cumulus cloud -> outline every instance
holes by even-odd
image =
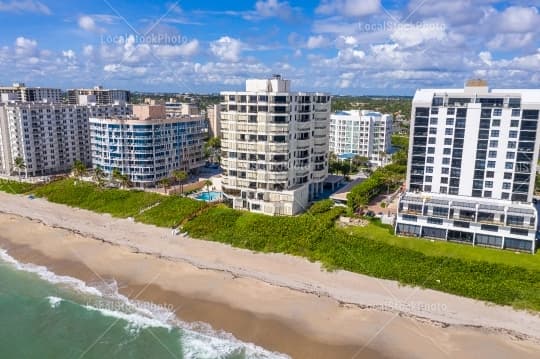
[[[307,48],[312,49],[320,48],[328,46],[330,42],[327,38],[321,35],[316,35],[318,36],[310,36],[307,41],[306,46]]]
[[[240,60],[240,56],[244,46],[240,40],[236,39],[226,36],[224,36],[217,40],[210,43],[210,50],[214,55],[222,60],[233,62],[237,62]]]
[[[66,51],[62,51],[62,55],[66,58],[71,60],[74,59],[75,59],[76,55],[74,51],[70,49]]]
[[[83,15],[85,16],[80,16],[78,20],[78,24],[81,29],[92,32],[100,32],[103,30],[99,28],[98,28],[94,20],[91,16]]]
[[[327,15],[331,15],[336,14],[349,17],[361,17],[374,14],[380,11],[381,5],[380,0],[322,0],[320,4],[316,9],[316,13]]]
[[[270,17],[277,17],[285,19],[289,19],[293,13],[293,9],[291,7],[288,2],[281,2],[277,0],[258,0],[255,5],[255,12],[257,16],[265,18]]]
[[[15,42],[15,53],[20,56],[32,56],[36,54],[37,50],[37,41],[23,37],[18,37]]]
[[[30,0],[13,0],[11,1],[0,1],[0,12],[25,13],[25,12],[42,14],[45,15],[51,15],[50,9],[40,1]]]
[[[175,57],[179,56],[183,57],[187,57],[195,55],[199,49],[199,41],[195,39],[184,44],[178,45],[156,45],[153,47],[156,55],[166,57]]]

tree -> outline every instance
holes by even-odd
[[[387,156],[387,153],[384,151],[380,151],[379,153],[379,157],[382,165],[383,163],[384,165],[384,160]]]
[[[218,137],[214,137],[209,139],[205,145],[205,155],[212,158],[212,162],[216,162],[216,158],[219,158],[219,154],[221,146],[221,139]]]
[[[131,182],[129,176],[127,174],[123,174],[120,179],[121,187],[124,188],[129,188],[131,186]]]
[[[115,168],[114,168],[112,172],[111,178],[113,182],[117,183],[121,183],[122,179],[123,176],[121,171],[119,169]]]
[[[99,167],[96,167],[94,171],[93,180],[97,183],[99,187],[102,187],[104,182],[105,174],[103,170]]]
[[[78,160],[76,160],[73,165],[72,168],[72,172],[77,178],[81,179],[86,173],[86,166],[82,161]]]
[[[164,189],[164,192],[167,193],[167,190],[170,184],[170,179],[168,178],[164,178],[160,180],[159,183]]]
[[[363,156],[358,155],[354,156],[352,160],[352,164],[355,166],[362,167],[366,167],[369,160],[368,158],[364,156]]]
[[[19,179],[20,182],[22,180],[21,175],[21,171],[26,170],[26,165],[23,158],[19,156],[14,159],[14,167],[17,171]]]
[[[173,173],[174,178],[180,183],[181,187],[181,192],[183,195],[183,186],[188,177],[188,173],[186,171],[180,170],[175,170]]]
[[[210,185],[211,187],[213,183],[212,182],[210,179],[208,179],[204,181],[204,184],[206,188],[208,193],[210,192]]]

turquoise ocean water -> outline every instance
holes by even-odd
[[[283,358],[287,356],[267,351],[250,343],[244,343],[225,333],[218,333],[203,324],[190,325],[177,320],[167,308],[143,302],[133,302],[118,294],[113,283],[97,288],[87,286],[82,282],[74,278],[58,276],[43,267],[30,264],[21,264],[0,248],[0,358],[89,358],[226,358]]]

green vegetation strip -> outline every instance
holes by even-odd
[[[9,180],[0,179],[0,191],[13,194],[20,194],[25,193],[31,190],[35,185],[28,183]]]
[[[230,244],[237,247],[264,252],[276,252],[302,256],[313,261],[320,261],[327,269],[343,269],[376,277],[398,281],[403,284],[424,287],[504,305],[540,311],[540,257],[462,245],[397,237],[392,234],[390,228],[374,223],[362,228],[337,228],[334,223],[345,209],[341,207],[332,207],[331,201],[321,201],[312,206],[308,213],[294,217],[272,217],[230,209],[223,205],[213,206],[187,198],[169,197],[147,192],[100,188],[92,184],[68,179],[36,187],[14,186],[5,182],[0,186],[0,190],[16,193],[29,189],[34,193],[51,201],[121,217],[131,216],[142,222],[165,227],[171,227],[198,214],[183,226],[192,237]]]
[[[540,271],[515,265],[463,258],[446,256],[442,251],[429,254],[419,251],[396,245],[345,229],[339,229],[334,226],[334,221],[344,209],[335,208],[317,213],[309,213],[294,217],[269,217],[257,214],[237,211],[223,207],[215,207],[200,216],[187,223],[184,227],[191,236],[230,244],[237,247],[266,252],[277,252],[303,256],[313,261],[321,261],[328,269],[343,269],[376,277],[398,281],[403,284],[423,287],[518,308],[540,311]],[[492,252],[488,249],[465,247],[463,251],[467,250],[488,255]],[[504,253],[509,263],[511,253]],[[366,232],[378,227],[370,225]],[[518,263],[526,267],[529,262]],[[533,259],[538,265],[538,256]],[[384,234],[385,228],[379,232]]]

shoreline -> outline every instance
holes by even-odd
[[[408,287],[401,287],[394,282],[390,287],[385,281],[346,272],[325,272],[320,269],[320,265],[295,257],[271,254],[256,254],[246,250],[241,250],[217,243],[179,238],[173,242],[167,229],[158,228],[51,203],[41,200],[29,200],[20,196],[7,195],[5,199],[0,197],[0,211],[5,213],[8,208],[12,213],[0,215],[0,233],[16,246],[31,245],[33,250],[42,251],[42,255],[50,259],[51,251],[58,256],[55,260],[62,260],[62,250],[52,248],[57,246],[55,235],[71,239],[59,241],[73,245],[78,244],[108,253],[115,254],[114,258],[133,257],[134,261],[160,262],[159,266],[190,267],[189,274],[198,278],[219,277],[224,288],[239,290],[233,283],[240,283],[246,288],[242,294],[255,297],[259,300],[266,298],[265,293],[284,295],[288,300],[279,297],[273,302],[291,310],[300,308],[307,303],[321,313],[309,314],[317,318],[293,318],[268,304],[254,303],[253,298],[238,300],[222,293],[216,293],[209,288],[186,288],[169,291],[173,285],[164,281],[164,286],[152,287],[152,293],[161,293],[161,297],[172,298],[176,296],[201,301],[208,300],[209,308],[225,305],[233,309],[238,309],[255,316],[255,322],[264,322],[265,318],[270,318],[316,342],[332,346],[348,347],[346,355],[333,357],[350,357],[351,350],[365,344],[378,329],[388,320],[393,317],[391,328],[384,329],[392,334],[380,336],[368,346],[374,357],[393,357],[395,353],[379,343],[388,340],[403,352],[404,345],[420,341],[436,357],[445,357],[438,346],[448,349],[448,353],[461,352],[464,345],[463,333],[481,340],[486,340],[501,352],[515,345],[526,348],[530,346],[538,349],[539,338],[531,334],[539,335],[540,321],[538,315],[510,309],[434,291]],[[372,289],[363,293],[364,302],[342,300],[348,293],[334,292],[305,276],[310,273],[291,274],[286,278],[273,278],[272,267],[265,273],[248,268],[244,259],[235,266],[223,262],[223,258],[214,252],[208,252],[208,248],[203,248],[208,262],[199,262],[191,246],[195,243],[230,252],[236,256],[247,257],[251,261],[260,262],[263,258],[272,262],[278,261],[278,266],[290,266],[300,269],[298,265],[318,266],[318,276],[340,281],[351,276],[358,282],[366,279],[383,282],[378,289],[396,302],[394,307],[383,301],[378,293],[365,283],[359,290]],[[470,318],[469,323],[456,323],[456,319],[462,319],[450,301],[454,299],[475,304],[474,312],[481,303],[480,317],[485,313],[500,314],[491,321],[499,320],[500,326],[484,326]],[[13,241],[13,237],[20,237],[21,233],[6,235],[6,217],[18,223],[26,223],[30,227],[40,227],[40,232],[53,231],[48,236],[47,243],[40,240],[38,244],[26,237]],[[160,233],[162,238],[147,239],[163,247],[159,253],[145,246],[146,242],[134,237],[128,239],[118,238],[112,227],[128,230],[128,235],[140,235],[139,226],[153,233]],[[235,329],[229,324],[230,330],[226,329],[228,320],[212,324],[212,317],[200,319],[204,311],[193,317],[220,329],[229,331],[242,340],[242,326],[246,326],[245,321]],[[108,268],[109,273],[120,282],[125,282],[133,288],[144,283],[137,283],[139,278],[122,274],[119,268]],[[410,296],[409,306],[400,307],[403,295],[409,296],[411,291],[423,299],[418,303],[426,304],[427,308],[416,308]],[[256,344],[270,350],[282,351],[273,346],[286,347],[286,341],[281,343],[263,343],[258,337]],[[429,307],[435,294],[440,303],[447,303],[447,308],[441,313]],[[85,224],[87,228],[104,229],[112,236],[105,238],[100,236],[99,230],[93,231],[91,240],[85,230]],[[176,252],[166,250],[177,242],[184,244],[180,257]],[[415,335],[412,339],[404,328],[410,331],[420,331],[428,337],[426,342]],[[332,335],[332,330],[325,330],[320,326],[329,325],[335,329],[343,329],[343,333]],[[75,213],[74,220],[61,222],[64,215]],[[516,322],[522,323],[521,331],[514,331],[508,324],[515,326]],[[45,213],[37,208],[30,208],[24,204],[48,208]],[[111,228],[94,223],[97,219],[105,221]],[[505,322],[507,314],[512,314],[515,323]],[[77,227],[81,213],[84,218],[83,227]],[[440,314],[445,314],[449,322],[439,320]],[[443,344],[434,345],[432,340],[443,340]],[[154,294],[150,301],[159,300],[160,295]],[[449,335],[455,339],[444,343]],[[246,294],[250,289],[260,293]],[[329,314],[336,318],[329,323]],[[346,292],[357,288],[342,288]],[[516,354],[527,357],[527,352]],[[296,352],[294,357],[304,357]],[[144,268],[148,263],[139,263]],[[178,316],[186,320],[183,313]],[[368,328],[358,329],[367,324]],[[214,316],[224,318],[223,314]],[[74,263],[81,262],[79,257]],[[297,345],[303,340],[297,339]],[[14,208],[20,213],[13,213]],[[54,267],[54,260],[49,263]]]

